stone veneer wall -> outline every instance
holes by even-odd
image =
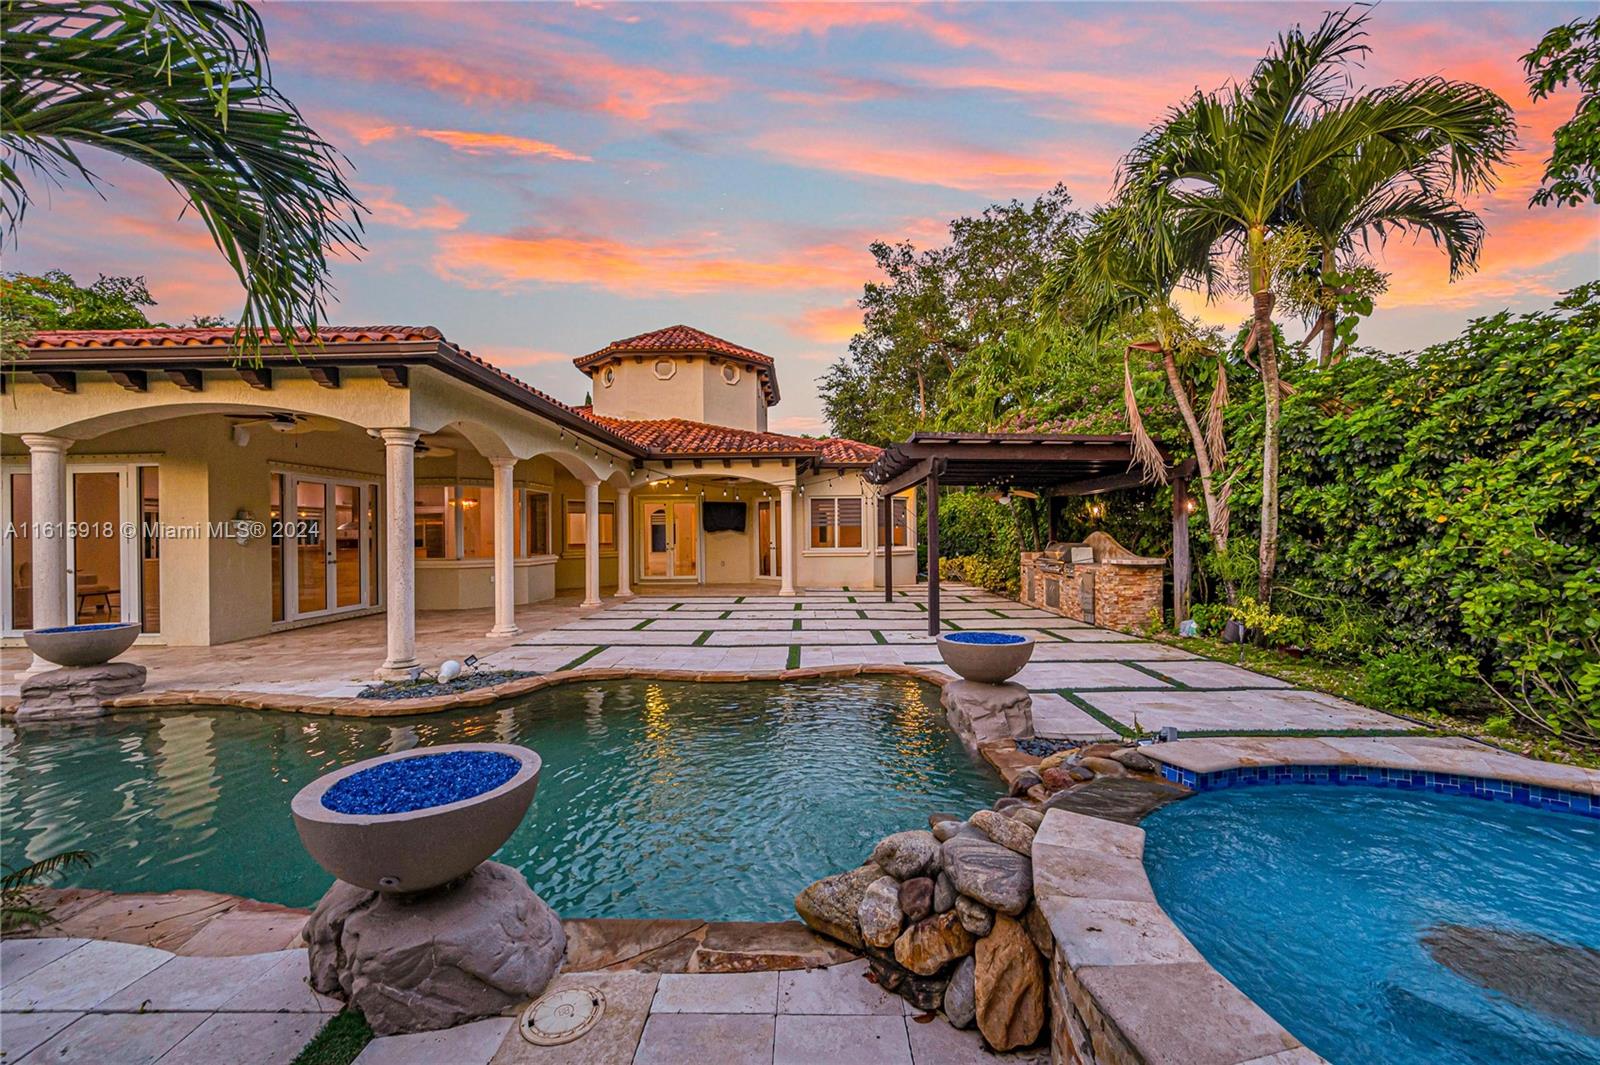
[[[1036,553],[1024,553],[1022,562],[1020,599],[1024,604],[1053,612],[1074,620],[1123,631],[1138,631],[1161,619],[1164,611],[1164,565],[1161,561],[1068,563],[1059,574],[1046,574],[1035,565]],[[1093,611],[1084,611],[1079,590],[1079,579],[1086,576],[1093,579]],[[1060,582],[1057,606],[1047,602],[1046,581]]]

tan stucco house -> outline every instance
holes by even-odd
[[[913,494],[898,495],[886,516],[860,475],[879,450],[853,441],[769,433],[767,411],[780,397],[772,358],[683,325],[617,341],[574,362],[590,378],[591,406],[571,407],[501,371],[428,327],[327,328],[295,346],[265,344],[258,362],[239,363],[228,329],[155,329],[39,333],[28,342],[28,357],[5,373],[0,405],[0,512],[6,581],[0,615],[8,645],[26,628],[117,620],[141,622],[146,643],[208,645],[368,613],[388,613],[387,675],[415,666],[415,611],[494,607],[496,636],[514,633],[516,606],[580,590],[587,605],[657,587],[770,586],[773,595],[794,595],[799,588],[882,587],[884,516],[898,547],[911,543]],[[915,581],[915,551],[893,553],[895,583]]]

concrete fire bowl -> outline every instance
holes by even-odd
[[[944,663],[966,680],[986,684],[1002,684],[1028,664],[1034,650],[1034,639],[1018,633],[962,630],[937,637],[938,648]]]
[[[340,880],[369,890],[395,894],[412,893],[443,885],[467,874],[492,855],[518,827],[535,795],[542,762],[536,752],[520,746],[494,743],[469,743],[424,747],[359,762],[322,776],[305,787],[292,800],[292,813],[302,842],[315,861]],[[371,773],[334,793],[333,802],[348,810],[350,791],[370,781],[390,782],[399,774],[427,774],[431,768],[453,766],[463,759],[385,770],[392,763],[479,752],[507,756],[518,763],[513,774],[483,791],[460,798],[459,790],[472,784],[441,770],[446,780],[436,787],[425,783],[407,794],[414,803],[436,793],[448,799],[395,812],[341,812],[327,804],[329,792],[348,779]],[[489,758],[497,774],[505,768]],[[381,792],[385,783],[366,789]]]
[[[76,625],[26,631],[23,636],[28,647],[41,658],[62,667],[81,667],[101,665],[121,654],[133,645],[140,631],[139,623],[110,623],[106,624]]]

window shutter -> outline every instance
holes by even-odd
[[[837,500],[838,514],[838,520],[841,527],[851,527],[860,528],[862,521],[863,507],[862,500],[858,497],[845,497]]]

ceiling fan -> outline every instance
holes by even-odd
[[[242,448],[248,444],[251,432],[257,428],[266,428],[282,434],[299,434],[337,430],[339,423],[332,419],[320,416],[289,412],[263,412],[259,414],[237,415],[227,415],[232,423],[232,436],[235,443]]]

